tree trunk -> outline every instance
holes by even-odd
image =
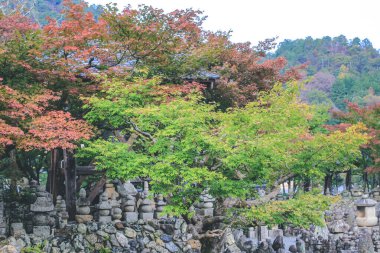
[[[352,185],[352,169],[351,169],[347,171],[345,181],[345,186],[346,190],[351,191]]]
[[[66,193],[65,197],[66,197],[67,210],[69,214],[69,218],[70,220],[74,220],[75,219],[76,209],[76,172],[74,155],[72,150],[63,150],[64,163],[65,183],[66,189]]]
[[[305,192],[309,192],[311,189],[311,182],[310,178],[305,178],[304,181],[304,190]]]

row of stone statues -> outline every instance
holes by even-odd
[[[149,198],[149,191],[147,182],[144,183],[144,192],[139,193],[132,184],[128,181],[115,189],[114,184],[108,181],[104,191],[99,198],[99,203],[95,205],[97,219],[100,223],[119,222],[123,220],[130,223],[137,222],[138,219],[147,220],[166,216],[162,214],[164,206],[166,205],[162,195],[158,195],[155,202]],[[76,204],[77,206],[77,214],[75,218],[78,223],[85,223],[90,221],[94,218],[91,213],[90,203],[87,198],[85,189],[81,189],[79,193],[79,197]]]
[[[113,181],[107,181],[103,192],[100,194],[98,204],[91,205],[85,189],[80,189],[76,204],[76,211],[75,220],[79,223],[87,223],[91,221],[96,221],[103,224],[123,222],[130,223],[134,223],[141,219],[145,221],[154,219],[167,218],[167,214],[163,211],[166,203],[162,194],[157,194],[154,199],[150,194],[148,182],[144,181],[144,187],[142,192],[138,192],[134,186],[130,181],[124,183],[116,182],[116,189]],[[30,189],[35,200],[28,209],[33,234],[38,236],[45,237],[49,235],[53,232],[52,228],[64,228],[68,223],[69,216],[66,207],[66,202],[61,196],[57,196],[55,207],[50,193],[46,192],[44,186],[40,186],[35,182],[31,182]],[[201,216],[213,216],[215,199],[206,191],[201,194],[199,201],[194,206],[195,213]],[[4,208],[2,200],[0,203],[0,232],[4,230],[2,234],[6,235],[6,225],[3,221]],[[24,219],[22,223],[26,223]],[[15,225],[15,229],[19,226]]]

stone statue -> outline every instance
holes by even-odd
[[[300,253],[305,253],[306,251],[305,247],[305,243],[301,238],[297,238],[296,240],[296,244],[297,252]]]
[[[297,249],[295,245],[291,245],[289,248],[289,251],[292,253],[297,253]]]
[[[76,214],[75,218],[78,223],[86,223],[92,220],[94,216],[90,215],[90,203],[86,197],[86,190],[82,188],[81,188],[79,192],[79,197],[76,202]]]
[[[272,245],[273,249],[276,251],[278,251],[280,249],[285,249],[285,246],[283,241],[283,237],[280,235],[278,235],[275,239]]]
[[[164,201],[163,196],[162,194],[159,194],[157,198],[155,214],[154,212],[154,218],[158,219],[163,218],[167,218],[167,215],[166,215],[162,213],[164,208],[165,205],[166,207],[166,202]]]
[[[105,224],[105,223],[109,223],[112,221],[111,212],[112,207],[108,200],[108,196],[107,192],[104,191],[101,195],[99,204],[96,206],[98,210],[99,214],[99,222]]]

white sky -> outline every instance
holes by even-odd
[[[349,39],[356,37],[363,39],[368,38],[373,44],[375,48],[380,49],[380,0],[127,0],[86,0],[91,4],[105,4],[111,2],[115,2],[121,7],[131,4],[134,8],[139,4],[151,5],[158,8],[161,8],[168,12],[177,9],[181,9],[190,8],[202,10],[208,17],[203,26],[205,29],[214,31],[221,30],[225,31],[232,30],[232,40],[235,42],[242,42],[249,41],[255,44],[259,41],[268,38],[279,36],[278,42],[287,39],[305,38],[307,36],[311,36],[314,38],[320,38],[324,36],[329,36],[334,37],[343,34]]]

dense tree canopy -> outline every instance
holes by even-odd
[[[329,104],[342,110],[347,110],[345,100],[356,103],[363,106],[380,102],[378,97],[380,93],[380,77],[378,73],[380,58],[379,52],[374,48],[369,40],[356,38],[348,40],[344,35],[332,38],[327,36],[320,39],[315,39],[308,37],[304,39],[290,40],[286,40],[280,43],[278,48],[273,55],[277,57],[282,56],[288,60],[289,66],[295,66],[299,64],[307,64],[306,73],[310,80],[303,95],[304,99],[312,103],[320,103]]]
[[[300,85],[294,82],[301,78],[300,71],[305,65],[286,68],[287,60],[283,57],[265,59],[265,51],[273,47],[273,40],[269,39],[255,47],[248,43],[232,43],[229,38],[229,33],[205,31],[201,26],[204,18],[200,12],[192,10],[177,10],[169,13],[147,6],[140,6],[136,9],[128,6],[122,11],[110,4],[98,18],[86,11],[86,4],[65,2],[62,14],[64,19],[50,18],[43,28],[18,12],[0,14],[0,77],[2,81],[0,88],[0,145],[3,171],[20,171],[20,175],[37,178],[42,165],[50,158],[50,168],[56,167],[57,149],[74,149],[87,138],[86,147],[78,151],[77,158],[92,162],[111,178],[132,179],[138,177],[150,180],[153,192],[163,194],[170,201],[169,210],[175,213],[186,213],[202,191],[207,189],[216,197],[231,196],[246,197],[254,194],[254,186],[264,184],[270,189],[293,177],[318,180],[333,172],[340,172],[352,167],[361,155],[359,147],[367,142],[366,128],[360,121],[344,129],[328,129],[323,126],[328,119],[327,106],[308,105],[300,100]],[[204,73],[213,73],[212,85],[205,86],[210,80],[204,78]],[[337,79],[348,78],[343,69]],[[334,91],[334,87],[329,84],[321,87]],[[322,75],[321,80],[335,79]]]
[[[171,202],[178,212],[185,212],[205,188],[217,196],[247,196],[253,193],[254,184],[276,185],[290,175],[322,177],[329,169],[342,170],[353,163],[360,155],[358,147],[368,139],[362,131],[366,128],[362,125],[353,125],[344,132],[339,131],[327,132],[321,127],[327,117],[319,108],[302,103],[297,99],[298,91],[297,85],[290,83],[286,89],[277,84],[270,92],[261,92],[256,102],[248,103],[245,107],[231,109],[226,112],[221,111],[213,104],[204,103],[197,87],[175,94],[168,94],[157,96],[156,90],[160,90],[164,86],[157,86],[156,80],[145,81],[137,80],[130,83],[111,82],[104,85],[105,96],[90,98],[88,106],[90,110],[86,117],[91,122],[120,132],[123,138],[111,137],[107,140],[97,140],[81,151],[81,157],[93,157],[98,168],[104,169],[110,177],[124,177],[125,179],[137,177],[150,178],[152,182],[152,190],[171,197]]]

